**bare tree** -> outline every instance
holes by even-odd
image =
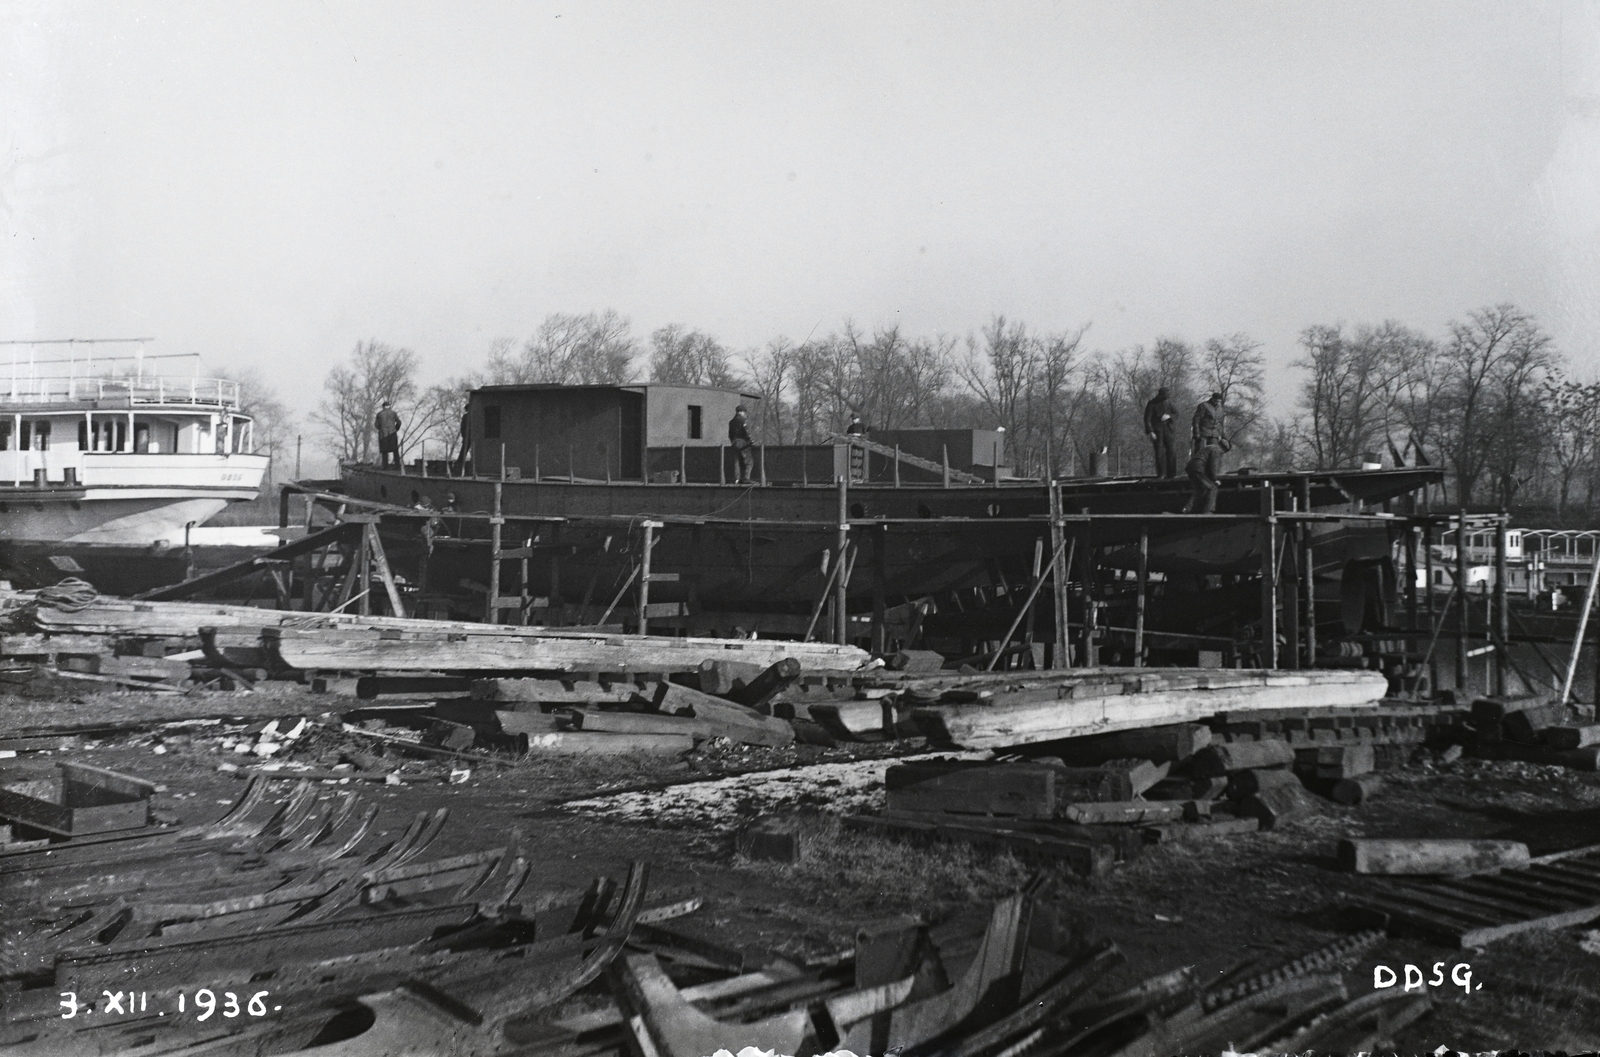
[[[1362,454],[1378,447],[1378,439],[1388,437],[1391,408],[1384,396],[1393,390],[1398,366],[1388,358],[1388,345],[1371,339],[1370,332],[1360,331],[1353,337],[1345,336],[1342,325],[1314,325],[1303,331],[1300,342],[1307,355],[1295,364],[1309,371],[1311,376],[1303,385],[1298,404],[1304,414],[1301,430],[1317,469],[1342,468],[1358,462]]]
[[[230,373],[229,379],[237,383],[240,390],[240,410],[254,420],[253,440],[255,451],[267,453],[271,461],[263,485],[265,491],[271,491],[276,481],[286,479],[283,470],[285,458],[290,451],[294,428],[293,415],[274,390],[255,369],[247,368]]]
[[[1009,323],[1004,315],[996,314],[981,332],[984,340],[981,349],[976,338],[967,336],[967,356],[955,365],[956,373],[1000,425],[1016,434],[1029,385],[1038,357],[1037,343],[1021,322]]]
[[[1558,519],[1564,516],[1569,505],[1572,482],[1582,466],[1594,457],[1597,427],[1600,423],[1600,383],[1582,384],[1566,378],[1557,370],[1542,383],[1540,399],[1547,411],[1547,441],[1557,480],[1556,515]]]
[[[374,418],[384,402],[391,402],[402,420],[402,453],[409,442],[432,427],[424,414],[421,421],[416,413],[419,392],[415,379],[417,360],[415,352],[372,340],[357,343],[348,363],[335,365],[324,382],[326,396],[312,417],[322,428],[328,449],[343,461],[370,462],[373,449]]]
[[[492,347],[488,372],[495,384],[623,384],[633,380],[636,345],[629,333],[630,322],[612,309],[601,312],[576,315],[558,313],[547,316],[535,333],[523,346],[520,356],[513,358],[507,348]]]
[[[1456,502],[1468,507],[1477,484],[1494,459],[1497,487],[1504,502],[1511,495],[1527,437],[1527,423],[1537,386],[1555,362],[1550,340],[1533,318],[1507,303],[1469,313],[1466,321],[1450,323],[1451,340],[1444,351],[1455,429],[1451,444],[1456,483]]]
[[[1202,387],[1223,394],[1226,412],[1225,429],[1230,444],[1242,453],[1254,453],[1258,431],[1265,411],[1265,368],[1260,344],[1242,332],[1211,339],[1205,343],[1201,362]]]
[[[714,337],[697,330],[691,330],[680,324],[670,324],[656,330],[651,336],[650,370],[652,381],[692,385],[702,385],[733,389],[741,387],[744,383],[733,371],[730,353]]]
[[[785,423],[794,417],[788,413],[786,395],[791,383],[797,349],[788,338],[780,336],[769,342],[764,350],[751,350],[743,356],[752,389],[761,399],[754,419],[755,433],[762,444],[785,444]],[[799,443],[797,424],[793,443]]]

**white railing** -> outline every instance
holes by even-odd
[[[213,378],[156,377],[18,377],[12,379],[8,388],[0,376],[0,402],[24,404],[125,399],[136,405],[185,405],[236,410],[240,405],[240,387],[238,382]]]

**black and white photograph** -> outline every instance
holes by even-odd
[[[1170,1055],[1576,1053],[1600,1049],[1600,0],[795,0],[467,0],[0,0],[0,1053],[22,1057],[1158,1057]]]

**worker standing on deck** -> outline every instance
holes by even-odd
[[[1144,429],[1153,443],[1155,474],[1163,478],[1177,478],[1175,431],[1177,415],[1164,385],[1147,404],[1144,411]]]
[[[743,405],[739,405],[728,425],[728,433],[729,441],[734,453],[737,483],[748,484],[751,480],[752,458],[751,453],[752,443],[747,426],[747,411]]]
[[[1222,457],[1231,445],[1224,439],[1209,438],[1193,452],[1186,468],[1192,487],[1192,495],[1184,513],[1215,513]]]
[[[1192,448],[1196,451],[1208,442],[1214,442],[1223,436],[1223,394],[1215,391],[1208,400],[1201,403],[1197,406],[1192,419]]]
[[[378,434],[378,445],[380,456],[380,468],[388,468],[391,456],[396,467],[400,466],[399,441],[399,433],[401,426],[401,420],[389,401],[384,401],[380,410],[375,417],[374,423]]]
[[[472,452],[471,414],[469,409],[462,413],[459,425],[460,443],[457,465],[458,471],[464,475],[471,459]]]

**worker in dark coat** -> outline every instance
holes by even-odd
[[[868,432],[867,428],[858,414],[852,414],[850,421],[845,431],[847,435],[864,435]]]
[[[736,483],[745,484],[750,483],[752,467],[752,441],[747,428],[747,412],[745,406],[739,405],[728,425],[729,442],[734,452],[736,472]]]
[[[472,456],[472,444],[471,415],[470,409],[462,413],[459,425],[460,439],[459,453],[456,462],[458,471],[464,474]]]
[[[1211,438],[1196,449],[1191,456],[1186,469],[1192,488],[1192,496],[1184,512],[1209,514],[1215,512],[1222,458],[1230,446],[1226,440]]]
[[[374,423],[378,436],[378,447],[380,455],[380,467],[388,468],[391,458],[396,466],[400,466],[399,441],[399,434],[401,426],[401,420],[389,401],[384,401],[380,410],[375,417]]]
[[[1153,443],[1155,474],[1163,478],[1176,478],[1178,473],[1176,459],[1176,413],[1165,387],[1161,387],[1144,409],[1143,428]]]
[[[1192,448],[1197,450],[1208,442],[1214,442],[1223,436],[1223,394],[1215,391],[1208,400],[1201,403],[1197,406],[1192,419]]]

